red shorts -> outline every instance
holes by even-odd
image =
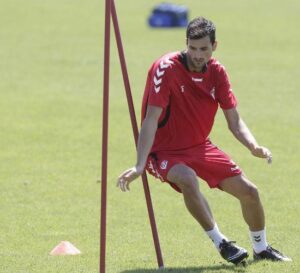
[[[208,140],[204,143],[184,150],[174,151],[158,151],[149,155],[146,168],[149,173],[163,182],[168,182],[173,188],[179,192],[182,192],[175,184],[168,181],[167,174],[172,167],[177,164],[183,164],[193,169],[199,177],[206,181],[211,188],[219,187],[220,182],[227,178],[241,174],[240,168],[231,160],[229,156],[219,149]]]

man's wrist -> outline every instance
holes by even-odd
[[[249,147],[249,149],[251,152],[252,153],[257,149],[258,145],[257,143],[250,143],[248,147]]]
[[[136,164],[135,166],[137,174],[138,173],[142,173],[144,169],[144,166],[143,166]]]

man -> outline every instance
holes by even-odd
[[[270,164],[272,160],[271,152],[266,148],[258,144],[237,111],[237,101],[232,91],[228,77],[224,67],[216,60],[212,58],[212,53],[216,50],[215,29],[214,23],[200,16],[189,23],[186,33],[186,41],[187,49],[182,52],[170,53],[158,59],[150,68],[145,89],[142,108],[142,125],[138,142],[136,165],[121,174],[116,185],[123,191],[129,190],[129,184],[141,174],[145,168],[151,174],[165,182],[169,183],[174,189],[182,193],[187,208],[191,214],[199,223],[206,232],[223,258],[229,262],[238,264],[248,257],[247,251],[228,240],[226,236],[220,232],[207,202],[199,189],[197,176],[206,181],[211,188],[218,188],[237,198],[240,202],[244,220],[248,224],[253,248],[254,259],[267,259],[275,261],[292,261],[287,257],[267,244],[264,212],[256,186],[246,178],[241,169],[223,152],[209,141],[209,134],[212,128],[219,104],[222,109],[230,130],[233,134],[254,156],[267,159]]]

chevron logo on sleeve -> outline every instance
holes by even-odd
[[[173,64],[175,63],[168,58],[166,58],[161,61],[159,66],[157,68],[155,74],[153,78],[154,84],[154,89],[157,94],[160,90],[161,85],[165,71],[171,64]]]

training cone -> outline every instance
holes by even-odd
[[[56,256],[61,255],[77,255],[81,253],[79,249],[77,249],[74,245],[67,241],[61,241],[50,253],[50,255]]]

